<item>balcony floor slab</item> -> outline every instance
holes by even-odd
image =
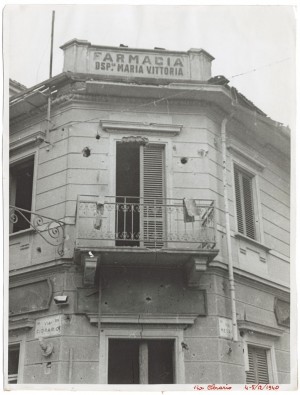
[[[202,258],[207,257],[207,264],[214,259],[218,253],[218,250],[214,249],[209,250],[207,249],[172,249],[168,248],[158,249],[157,250],[138,247],[111,247],[107,248],[96,248],[91,249],[85,248],[80,248],[76,250],[76,255],[77,259],[81,259],[82,256],[88,256],[90,252],[94,256],[99,257],[100,265],[111,266],[137,266],[154,266],[158,265],[161,266],[176,267],[185,266],[193,258],[201,257]]]

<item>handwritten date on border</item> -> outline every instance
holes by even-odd
[[[253,384],[249,385],[246,385],[244,386],[245,390],[279,390],[280,386],[279,385],[263,384]]]
[[[268,390],[270,391],[275,390],[275,391],[280,389],[280,385],[264,384],[245,384],[244,387],[245,390],[252,391],[258,390],[259,391]],[[228,385],[222,385],[210,384],[208,385],[203,385],[205,386],[199,385],[194,385],[193,389],[199,391],[204,390],[202,391],[209,390],[230,390],[234,389],[232,386]]]

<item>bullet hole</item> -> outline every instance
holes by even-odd
[[[232,347],[228,347],[227,354],[230,355],[231,354],[233,350],[232,351]]]
[[[37,252],[41,253],[42,249],[41,251],[41,247],[38,247],[36,248]]]
[[[186,157],[182,157],[181,159],[181,163],[184,164],[185,164],[189,161],[188,160]]]
[[[99,140],[100,139],[100,135],[97,133],[96,135],[96,139]]]
[[[89,147],[85,147],[84,149],[83,147],[82,153],[84,157],[89,157],[91,155],[91,151]]]
[[[70,322],[71,320],[71,315],[67,314],[66,316],[65,314],[65,318],[66,322]]]
[[[62,131],[64,131],[64,128],[62,128]]]
[[[182,349],[187,350],[189,350],[189,348],[187,344],[183,342],[181,342]]]
[[[165,286],[162,284],[161,283],[160,288],[163,288]]]
[[[146,297],[146,301],[149,302],[153,300],[149,297]]]
[[[47,362],[44,367],[44,373],[46,374],[50,374],[51,372],[52,366],[51,362]]]
[[[104,302],[105,305],[108,305],[108,302]]]

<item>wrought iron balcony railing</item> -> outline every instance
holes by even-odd
[[[64,256],[65,224],[63,221],[54,219],[49,217],[38,214],[34,212],[10,205],[9,208],[9,219],[12,225],[13,223],[12,232],[15,233],[22,230],[31,229],[35,230],[44,240],[48,244],[57,247],[57,251],[60,256]]]
[[[143,247],[157,249],[165,247],[172,248],[191,248],[214,249],[215,242],[214,200],[190,199],[153,199],[137,197],[119,196],[108,196],[104,198],[99,198],[88,196],[80,196],[78,201],[77,214],[77,245],[83,244],[79,240],[90,239],[107,241],[106,245],[101,242],[101,246],[122,246]]]

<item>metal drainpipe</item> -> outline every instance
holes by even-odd
[[[233,114],[223,119],[221,126],[221,138],[222,154],[223,176],[223,185],[224,197],[225,213],[226,235],[227,246],[228,252],[228,262],[229,280],[230,288],[231,306],[232,314],[233,336],[233,341],[236,342],[238,341],[237,318],[236,312],[235,291],[235,286],[233,269],[232,248],[231,244],[230,225],[229,207],[228,200],[228,195],[227,172],[227,164],[226,153],[227,149],[226,144],[226,127],[228,120],[232,118]]]

